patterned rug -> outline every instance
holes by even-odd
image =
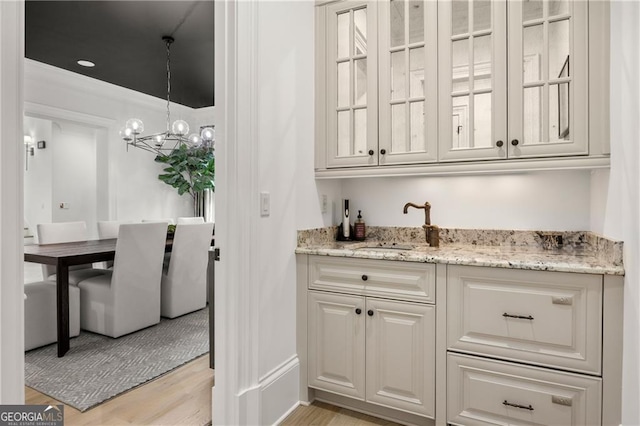
[[[116,339],[84,331],[78,337],[71,339],[71,350],[63,357],[58,359],[56,344],[35,349],[25,353],[25,384],[41,392],[81,411],[85,411],[115,396],[168,372],[209,351],[208,326],[208,308],[172,320],[163,318],[157,325]]]

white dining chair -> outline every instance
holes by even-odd
[[[25,351],[53,343],[57,341],[56,295],[57,295],[55,282],[47,281],[24,283],[24,325]],[[70,337],[78,336],[80,332],[80,289],[69,285],[69,327]]]
[[[118,337],[158,323],[160,319],[160,287],[162,272],[162,263],[166,239],[166,224],[160,222],[145,223],[121,224],[116,245],[113,270],[107,272],[103,275],[86,279],[79,284],[81,304],[80,315],[82,329],[113,337]]]
[[[133,223],[130,221],[97,221],[98,233],[99,239],[114,239],[118,237],[119,228],[121,224],[126,223]],[[101,267],[105,269],[110,269],[113,265],[113,261],[107,261],[105,262],[101,262]]]
[[[199,224],[177,224],[168,269],[163,270],[161,296],[161,316],[172,318],[204,308],[207,302],[207,281],[208,249],[211,244],[211,238],[213,230],[213,223],[203,223]]]
[[[175,223],[174,219],[172,218],[163,218],[159,219],[142,219],[142,223],[159,222],[165,223],[168,225],[174,225]]]
[[[71,222],[47,223],[37,224],[37,235],[39,244],[47,244],[62,243],[80,241],[87,241],[87,234],[86,223],[83,221]],[[84,279],[103,274],[105,270],[92,268],[92,264],[69,266],[69,284],[76,285]],[[45,280],[56,281],[56,267],[53,265],[42,265],[43,277]]]
[[[177,222],[178,225],[183,224],[203,223],[205,222],[203,217],[178,217]]]

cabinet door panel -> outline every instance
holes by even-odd
[[[364,297],[338,295],[309,291],[308,296],[308,312],[309,386],[315,388],[363,400],[365,396],[365,311]],[[361,314],[356,314],[356,309],[361,309]]]
[[[447,358],[448,379],[447,400],[448,413],[447,420],[451,424],[473,426],[482,425],[601,425],[601,379],[520,365],[477,358],[449,354]]]
[[[588,30],[587,25],[588,1],[551,1],[509,2],[509,134],[508,157],[526,157],[588,154],[587,121],[588,117],[587,76]],[[519,141],[517,145],[511,144],[515,140]]]
[[[448,290],[447,309],[449,349],[511,359],[595,374],[601,374],[602,333],[602,277],[598,275],[502,269],[494,268],[448,265]]]
[[[468,0],[452,0],[438,3],[439,46],[438,59],[438,85],[440,89],[439,146],[439,161],[481,160],[507,158],[507,139],[506,14],[506,1]]]
[[[410,303],[389,301],[367,297],[367,371],[366,400],[370,402],[433,418],[435,399],[435,307]]]
[[[379,2],[379,79],[380,83],[379,102],[380,117],[379,124],[380,165],[433,162],[437,160],[437,67],[433,65],[437,62],[437,3],[407,0],[387,0]]]
[[[327,6],[326,23],[326,61],[327,101],[326,120],[327,124],[326,143],[327,167],[340,167],[378,165],[377,149],[378,143],[377,114],[377,16],[375,4],[364,1],[345,1]]]

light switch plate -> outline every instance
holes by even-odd
[[[321,213],[323,213],[323,214],[328,212],[328,197],[326,194],[322,194],[321,197]]]
[[[261,192],[260,195],[260,212],[261,216],[269,216],[270,214],[270,193],[268,192]]]

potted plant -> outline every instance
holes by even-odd
[[[179,196],[189,192],[194,202],[194,209],[204,190],[210,189],[211,191],[215,191],[215,158],[213,149],[205,147],[189,147],[183,144],[166,155],[162,154],[156,156],[155,161],[166,165],[162,173],[157,177],[162,181],[178,190]]]

